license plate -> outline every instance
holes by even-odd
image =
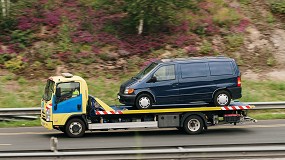
[[[118,99],[120,99],[120,95],[118,95]]]

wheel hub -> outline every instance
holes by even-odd
[[[201,124],[200,123],[197,119],[191,119],[188,123],[188,127],[190,131],[194,132],[199,130]]]
[[[225,94],[220,94],[219,96],[218,94],[217,101],[220,105],[226,105],[228,103],[228,99],[229,100],[227,95]]]
[[[142,97],[139,101],[139,104],[141,108],[146,108],[150,106],[150,99],[146,97]]]
[[[78,133],[79,135],[82,130],[82,127],[80,123],[76,122],[72,122],[74,123],[71,123],[69,129],[71,133],[77,135]]]

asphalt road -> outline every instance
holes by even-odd
[[[243,124],[235,126],[231,125],[223,125],[210,127],[208,131],[199,135],[187,135],[175,129],[152,129],[104,131],[92,132],[88,132],[84,138],[68,138],[62,133],[55,130],[49,131],[41,127],[10,128],[0,128],[0,151],[32,150],[45,150],[50,148],[50,137],[57,137],[59,141],[58,148],[63,149],[105,148],[130,147],[179,146],[192,145],[232,144],[245,144],[268,143],[285,143],[285,120],[269,120],[267,121],[260,121],[257,123]]]

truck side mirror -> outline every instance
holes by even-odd
[[[61,97],[61,88],[56,88],[56,97]]]
[[[154,82],[152,83],[157,82],[157,80],[156,76],[154,76],[147,82]]]

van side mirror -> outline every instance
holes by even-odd
[[[157,80],[156,76],[154,76],[148,81],[150,82],[154,82],[152,83],[157,82]]]
[[[56,88],[56,97],[61,97],[61,88]]]

